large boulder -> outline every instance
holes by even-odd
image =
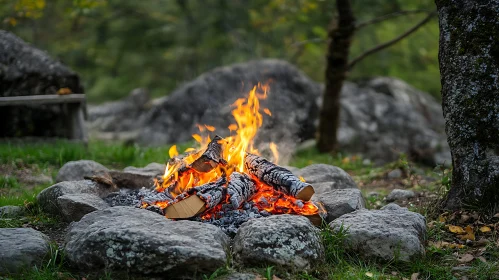
[[[56,177],[56,182],[71,181],[76,181],[86,179],[84,178],[96,175],[103,171],[109,170],[104,166],[94,161],[90,160],[79,160],[77,161],[70,161],[64,164],[60,169]]]
[[[226,250],[229,239],[220,229],[212,225],[190,221],[173,221],[153,212],[138,208],[118,206],[93,212],[85,216],[78,222],[72,223],[67,234],[65,249],[68,260],[78,267],[90,270],[99,270],[104,269],[117,272],[156,275],[170,279],[180,278],[185,279],[198,278],[203,274],[210,274],[225,264],[227,259]]]
[[[60,88],[67,88],[75,93],[83,93],[83,88],[77,74],[61,63],[53,59],[46,53],[30,45],[10,32],[0,30],[0,97],[56,94]],[[66,137],[66,119],[60,115],[64,113],[58,105],[26,105],[25,106],[3,107],[0,111],[0,119],[9,121],[0,122],[0,137],[38,136],[43,137]]]
[[[450,163],[450,154],[445,135],[443,114],[440,104],[431,96],[412,87],[400,80],[388,77],[379,77],[355,83],[347,82],[342,89],[341,100],[342,107],[340,128],[338,134],[338,140],[342,150],[361,154],[365,157],[373,160],[377,163],[384,163],[397,160],[400,153],[404,153],[414,160],[431,165],[438,163]]]
[[[408,262],[424,254],[424,244],[426,236],[426,223],[425,219],[422,215],[410,211],[395,204],[389,204],[380,210],[370,210],[362,209],[342,216],[330,223],[330,227],[337,232],[342,227],[347,230],[346,246],[348,250],[352,251],[367,259],[377,258],[386,261],[399,261]]]
[[[273,116],[265,115],[263,125],[257,136],[257,141],[264,143],[273,142],[280,144],[280,151],[283,156],[292,152],[297,142],[314,137],[315,129],[314,122],[318,115],[318,108],[316,102],[321,93],[319,84],[315,83],[294,66],[284,61],[270,59],[238,64],[213,69],[177,89],[150,112],[146,121],[146,125],[140,135],[141,143],[178,143],[190,140],[192,134],[198,131],[197,124],[207,124],[215,126],[218,134],[226,136],[231,135],[227,127],[235,122],[231,114],[231,106],[238,98],[246,97],[251,88],[259,83],[270,82],[270,90],[266,99],[260,102],[262,108],[269,108]]]
[[[324,249],[319,234],[319,230],[311,224],[309,220],[303,216],[287,215],[277,215],[251,220],[243,224],[239,229],[234,239],[233,248],[233,254],[235,262],[242,266],[250,266],[277,265],[292,270],[311,270],[317,265],[324,261]]]
[[[18,273],[35,265],[40,266],[45,257],[47,257],[50,249],[49,244],[49,239],[46,235],[31,228],[0,228],[0,275],[5,274]]]
[[[300,176],[304,178],[306,182],[312,184],[316,193],[322,193],[337,189],[347,189],[352,188],[357,189],[357,185],[350,175],[342,169],[338,167],[330,165],[324,164],[312,164],[294,172],[295,175]]]
[[[147,176],[154,177],[158,175],[162,175],[165,173],[166,165],[164,164],[157,163],[153,162],[144,167],[140,168],[135,167],[131,166],[124,168],[124,172],[142,175]]]

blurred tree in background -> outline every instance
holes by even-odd
[[[166,95],[179,85],[214,67],[261,58],[281,58],[295,64],[316,81],[323,81],[324,77],[326,42],[328,25],[335,11],[335,1],[331,0],[171,0],[165,1],[102,0],[0,0],[0,28],[11,31],[39,48],[44,49],[82,75],[90,102],[98,102],[120,98],[136,87],[146,87],[156,96]],[[409,38],[388,49],[368,57],[357,65],[349,76],[354,79],[369,76],[384,75],[398,77],[438,97],[440,88],[438,65],[438,23],[434,19]],[[357,32],[352,45],[351,56],[355,57],[369,48],[390,39],[406,30],[425,15],[407,15],[395,19],[368,26]],[[354,0],[352,4],[358,23],[400,10],[434,10],[433,0],[404,1],[400,0]]]

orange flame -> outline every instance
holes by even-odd
[[[258,150],[254,148],[253,141],[263,122],[263,117],[260,111],[260,100],[265,99],[269,89],[268,85],[258,84],[248,93],[248,97],[237,99],[232,105],[232,112],[235,122],[228,127],[231,132],[235,130],[235,134],[221,140],[224,159],[228,162],[223,166],[219,166],[206,173],[201,173],[187,167],[199,158],[211,140],[209,135],[203,137],[199,134],[191,135],[200,145],[199,149],[189,148],[185,150],[187,154],[181,158],[175,158],[178,154],[176,146],[172,146],[169,152],[171,160],[167,165],[162,181],[156,181],[156,190],[160,192],[168,190],[174,198],[190,188],[215,181],[223,175],[229,177],[232,172],[245,172],[244,159],[247,152],[259,155]],[[257,184],[257,192],[252,199],[255,205],[261,210],[265,210],[272,214],[293,213],[308,215],[319,213],[318,207],[310,202],[303,202],[293,197],[280,192],[260,181],[256,178],[252,178]],[[270,143],[270,149],[276,164],[279,157],[276,143]],[[215,132],[215,127],[208,125],[197,125],[200,132]],[[220,205],[205,212],[202,217],[209,218],[220,209]],[[168,202],[155,202],[157,206],[164,208],[168,206]],[[263,108],[264,113],[271,116],[269,108]]]

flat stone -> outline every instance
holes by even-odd
[[[90,270],[100,270],[104,269],[121,273],[130,273],[148,275],[161,275],[166,278],[181,277],[188,279],[205,274],[209,275],[219,268],[225,265],[227,258],[225,251],[228,245],[229,239],[217,226],[191,221],[173,221],[153,212],[138,208],[117,206],[93,212],[86,215],[78,222],[72,223],[67,234],[65,247],[67,259],[74,265],[80,268]]]
[[[356,184],[349,174],[342,169],[338,167],[330,165],[324,164],[312,164],[293,173],[298,176],[302,176],[308,183],[312,184],[316,193],[321,193],[326,192],[330,190],[338,189],[357,188]]]
[[[83,180],[81,181],[66,181],[58,183],[52,186],[45,189],[38,194],[37,198],[38,202],[42,209],[45,212],[57,215],[61,215],[61,207],[57,199],[59,197],[68,194],[79,194],[83,193],[92,194],[102,198],[107,196],[114,191],[106,185],[97,184],[89,180]]]
[[[71,181],[76,181],[85,179],[84,177],[92,176],[96,175],[101,171],[107,171],[108,169],[104,166],[94,161],[90,160],[80,160],[76,161],[70,161],[64,164],[60,169],[56,177],[56,182]]]
[[[408,211],[407,209],[394,204],[389,204],[381,210],[369,210],[363,209],[344,215],[330,223],[330,227],[337,231],[341,226],[348,231],[346,239],[347,250],[355,253],[367,259],[380,259],[386,261],[394,260],[408,262],[424,254],[425,252],[423,244],[426,237],[426,222],[424,217],[420,214]]]
[[[316,202],[322,203],[327,212],[326,220],[328,223],[341,216],[348,213],[361,209],[365,209],[365,202],[361,192],[359,189],[351,189],[341,189],[333,190],[318,194],[315,194],[312,199],[315,203]]]
[[[154,176],[161,175],[165,173],[166,165],[158,163],[153,162],[142,168],[139,168],[131,166],[127,167],[123,170],[124,172],[137,174],[154,177]]]
[[[22,207],[18,206],[9,206],[11,205],[7,206],[0,207],[0,218],[11,218],[20,216],[24,213],[24,209]]]
[[[66,194],[58,197],[57,202],[60,207],[62,216],[66,221],[70,222],[74,221],[78,221],[85,215],[91,212],[104,209],[110,207],[103,199],[96,195],[92,194],[84,193],[79,194]]]
[[[42,262],[49,252],[49,238],[42,233],[31,228],[0,228],[0,274],[8,274],[21,272],[22,270],[35,265],[41,266]]]
[[[409,190],[397,189],[393,189],[390,194],[386,197],[386,201],[389,202],[401,200],[406,200],[415,197],[415,193],[413,191]]]
[[[239,229],[234,239],[233,246],[233,254],[234,260],[238,265],[247,266],[275,265],[292,270],[310,270],[318,264],[323,263],[324,253],[324,249],[319,234],[319,230],[311,224],[309,220],[303,216],[287,215],[275,215],[263,218],[253,219],[243,224]]]

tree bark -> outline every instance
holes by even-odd
[[[499,48],[498,42],[499,38],[499,0],[476,1],[472,0],[436,0],[439,17],[440,37],[439,58],[442,89],[442,103],[443,111],[446,122],[446,130],[449,145],[451,149],[453,168],[451,187],[445,202],[445,207],[449,209],[478,208],[492,212],[497,210],[499,198]]]
[[[336,2],[338,13],[338,18],[333,20],[333,26],[330,30],[328,36],[328,49],[326,59],[325,91],[320,116],[319,125],[318,148],[320,152],[331,152],[337,150],[337,131],[339,126],[340,108],[340,95],[343,83],[347,75],[349,51],[352,37],[355,31],[355,19],[352,10],[350,0],[337,0]]]

